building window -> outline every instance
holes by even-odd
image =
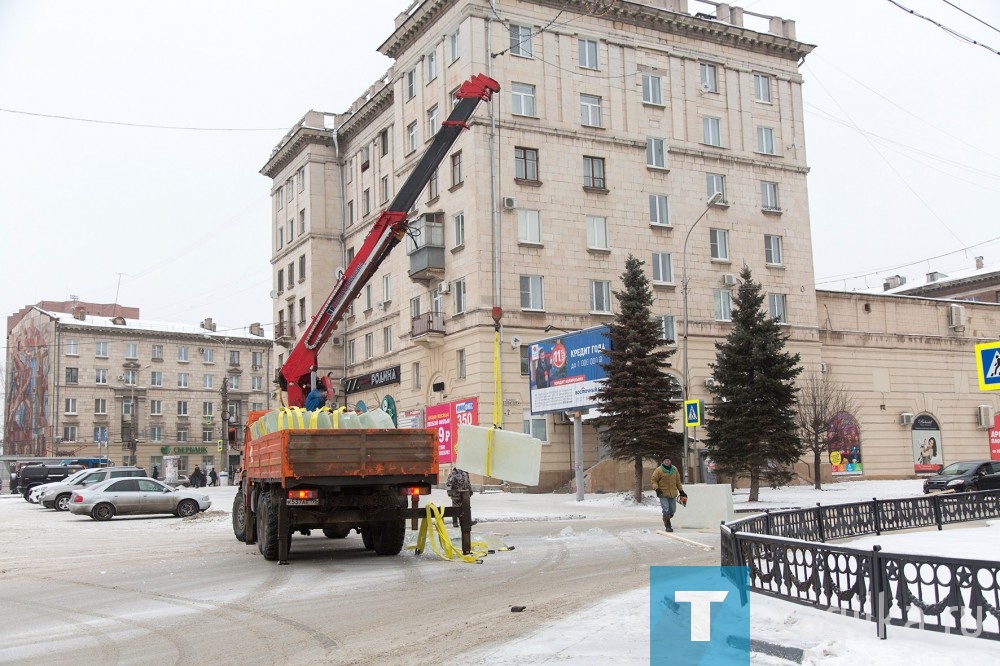
[[[188,440],[188,430],[185,428],[178,428],[176,435],[177,441],[180,443],[186,443]],[[187,467],[186,462],[186,456],[181,456],[183,464],[179,467],[186,469]]]
[[[64,426],[63,433],[63,441],[68,442],[77,442],[77,426]]]
[[[719,118],[705,116],[703,119],[703,143],[714,146],[721,146],[721,119]]]
[[[277,230],[277,237],[276,241],[278,250],[284,247],[284,230],[283,226],[279,226]]]
[[[511,24],[510,29],[510,48],[509,50],[512,55],[531,58],[533,56],[532,43],[532,30],[530,26],[518,25]]]
[[[229,390],[240,390],[240,376],[235,374],[230,374],[227,378],[228,382],[228,386]],[[231,403],[230,408],[234,407]]]
[[[300,282],[305,280],[306,274],[305,267],[306,269],[306,254],[300,255],[298,264],[299,268],[299,278]]]
[[[462,278],[454,281],[454,287],[455,297],[454,295],[455,310],[456,314],[465,313],[467,306],[466,280]]]
[[[428,122],[427,135],[430,138],[437,134],[440,128],[439,114],[437,104],[427,111],[427,124]]]
[[[464,214],[460,213],[453,216],[454,242],[454,247],[460,247],[464,246],[465,240],[465,229]]]
[[[520,300],[521,308],[527,310],[544,310],[543,285],[543,276],[520,275]]]
[[[707,199],[711,199],[716,193],[720,193],[722,196],[718,203],[727,203],[725,191],[725,178],[723,175],[715,174],[706,174],[707,194]]]
[[[255,351],[252,354],[252,365],[253,369],[261,369],[263,366],[262,362],[263,356],[263,352]]]
[[[285,277],[284,269],[279,269],[277,276],[277,289],[278,293],[282,293],[285,288],[285,282],[284,275]]]
[[[609,250],[608,239],[607,218],[600,216],[586,216],[587,248],[593,250]]]
[[[203,428],[202,435],[202,442],[211,442],[214,438],[214,432],[212,428]]]
[[[251,390],[256,391],[263,391],[263,377],[259,375],[251,375]]]
[[[163,414],[162,407],[162,401],[160,400],[154,399],[150,401],[150,414],[159,416]]]
[[[383,204],[387,203],[389,199],[389,176],[383,176],[380,181],[380,203]]]
[[[421,388],[421,369],[420,362],[414,362],[411,367],[411,373],[413,378],[413,382],[414,388],[418,389]]]
[[[540,210],[517,209],[518,229],[518,241],[522,243],[530,243],[541,244],[540,229]]]
[[[294,262],[288,264],[287,267],[288,285],[290,290],[294,286],[295,278],[295,266]]]
[[[595,280],[590,280],[590,311],[593,313],[611,313],[611,284],[609,281]]]
[[[240,350],[229,350],[229,366],[240,366]]]
[[[290,219],[287,223],[287,237],[290,245],[295,236],[294,233],[294,220]]]
[[[392,326],[388,326],[383,328],[383,333],[384,353],[388,354],[392,352],[393,346]]]
[[[776,154],[775,147],[774,132],[773,128],[759,126],[757,130],[758,148],[758,152],[772,155]]]
[[[579,63],[580,67],[594,70],[598,69],[598,59],[597,44],[596,40],[578,39]]]
[[[661,77],[644,73],[642,76],[643,98],[643,102],[658,105],[662,105]]]
[[[365,306],[364,310],[367,311],[372,309],[374,301],[373,296],[373,285],[369,283],[365,285],[363,292],[364,302]]]
[[[380,156],[383,157],[387,156],[389,151],[389,129],[383,129],[379,135],[379,142]]]
[[[405,77],[405,91],[406,99],[409,100],[414,98],[416,93],[416,69],[415,68],[406,72]]]
[[[452,187],[462,184],[464,180],[462,165],[462,153],[459,152],[451,156],[451,167]]]
[[[75,367],[66,367],[65,370],[65,384],[79,384],[79,369]]]
[[[521,376],[529,376],[531,371],[530,354],[530,346],[526,344],[522,344],[519,349],[520,367],[520,372]]]
[[[188,362],[188,346],[179,346],[177,349],[178,354],[177,357],[178,362]]]
[[[769,265],[782,265],[782,237],[775,235],[764,235],[765,253],[765,262]]]
[[[68,356],[79,356],[79,341],[74,339],[67,339],[64,344],[65,354]]]
[[[137,386],[137,380],[138,370],[134,369],[129,369],[124,371],[123,376],[123,381],[126,386]]]
[[[427,83],[437,78],[437,64],[436,51],[432,51],[426,55]]]
[[[730,291],[723,289],[713,289],[714,309],[714,317],[716,321],[731,321],[732,297]]]
[[[188,401],[177,401],[177,416],[188,416]]]
[[[649,201],[650,223],[656,226],[670,226],[669,216],[668,195],[649,194]]]
[[[163,360],[163,352],[164,346],[161,344],[153,344],[151,350],[151,359]]]
[[[383,276],[383,301],[387,302],[392,300],[392,278],[391,274],[387,274]]]
[[[214,389],[214,379],[213,375],[209,374],[203,374],[203,389]]]
[[[95,398],[94,407],[94,413],[100,415],[108,415],[107,400],[103,398]]]
[[[355,220],[354,205],[354,201],[352,200],[347,203],[347,222],[348,226],[352,225]]]
[[[584,187],[588,187],[602,189],[606,189],[605,170],[605,162],[603,158],[583,156],[583,165]]]
[[[652,255],[653,283],[668,284],[673,283],[672,264],[672,257],[671,253],[655,252]]]
[[[417,122],[412,122],[407,127],[407,154],[414,152],[417,147]]]
[[[759,74],[754,74],[754,97],[755,101],[766,103],[771,103],[770,80],[770,76]]]
[[[213,413],[213,403],[210,401],[203,401],[202,414],[205,416],[211,417]]]
[[[371,202],[370,189],[365,187],[362,194],[362,215],[365,216],[369,215],[371,211]]]
[[[700,63],[700,80],[702,91],[717,93],[718,89],[717,70],[716,65],[704,63]]]
[[[547,442],[547,420],[545,416],[534,416],[529,411],[525,411],[523,418],[523,432],[543,442]]]
[[[655,317],[659,330],[659,339],[670,343],[671,344],[676,344],[676,321],[674,316],[670,315],[661,315]]]
[[[202,349],[202,355],[204,363],[214,363],[214,348],[207,347]]]
[[[123,396],[122,403],[122,415],[131,416],[134,412],[133,407],[133,403],[131,399]]]
[[[581,124],[585,126],[601,127],[601,97],[592,95],[581,94],[580,99]]]
[[[102,341],[95,343],[95,357],[100,358],[107,358],[109,355],[109,343],[105,341]]]
[[[787,323],[786,294],[772,293],[768,295],[769,307],[769,316],[781,323]]]
[[[348,341],[347,350],[348,348],[348,363],[352,364],[356,363],[356,340],[352,339]]]
[[[774,211],[780,210],[778,198],[778,183],[761,181],[761,205],[763,210]]]
[[[439,189],[439,170],[435,169],[430,178],[428,185],[428,201],[431,201],[439,197],[440,192]]]
[[[102,385],[106,385],[108,382],[108,369],[95,369],[95,384]]]
[[[521,83],[512,83],[511,89],[512,93],[512,114],[516,115],[534,117],[535,115],[535,86]]]
[[[728,244],[728,230],[711,228],[710,231],[710,255],[712,260],[725,261],[729,261]]]
[[[459,379],[463,379],[467,378],[466,353],[465,349],[459,349],[457,352],[457,376]]]
[[[277,204],[277,210],[282,210],[284,206],[284,193],[282,187],[278,187],[275,196]]]
[[[665,140],[661,138],[647,138],[646,153],[647,166],[657,168],[666,168],[665,155],[666,155],[665,144]]]
[[[530,148],[515,147],[515,178],[520,179],[534,181],[539,181],[538,170],[538,150]]]
[[[460,55],[460,32],[457,30],[450,34],[448,40],[449,64],[453,63],[459,59]]]
[[[159,425],[155,425],[150,428],[150,441],[155,442],[162,442],[164,439],[164,430],[163,426]]]
[[[178,373],[177,378],[177,388],[188,388],[188,373]]]
[[[372,359],[374,356],[374,333],[369,333],[365,335],[365,349],[366,359]]]
[[[163,371],[152,371],[151,374],[150,385],[156,387],[163,387]]]

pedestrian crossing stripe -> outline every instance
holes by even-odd
[[[980,389],[984,391],[991,390],[1000,390],[1000,341],[980,344],[975,346],[977,365],[977,371]]]

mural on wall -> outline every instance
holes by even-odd
[[[827,430],[827,439],[830,463],[833,475],[857,475],[862,474],[862,463],[860,437],[860,430],[858,422],[852,415],[846,412],[838,412],[831,420]]]
[[[33,320],[24,319],[10,338],[10,350],[8,368],[4,432],[5,436],[5,454],[41,456],[46,455],[46,441],[50,370],[49,350],[50,344],[47,329],[39,329]]]
[[[914,471],[918,473],[937,473],[943,466],[943,457],[940,427],[935,419],[928,415],[919,415],[914,420],[911,432],[914,462]]]

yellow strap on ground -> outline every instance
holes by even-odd
[[[471,563],[481,563],[482,558],[486,556],[488,548],[484,542],[472,542],[472,554],[466,555],[454,546],[445,523],[443,509],[429,502],[426,507],[426,515],[421,521],[416,544],[408,548],[414,549],[417,556],[422,554],[429,538],[432,549],[444,560]]]

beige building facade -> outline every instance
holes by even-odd
[[[198,465],[223,471],[239,464],[237,446],[243,442],[243,427],[250,411],[272,408],[273,344],[258,323],[245,329],[220,331],[210,318],[195,326],[141,320],[138,308],[73,302],[47,302],[25,308],[8,319],[7,350],[7,378],[4,455],[17,457],[110,458],[114,464],[138,464],[150,471],[166,456],[178,456],[178,470],[184,474]]]
[[[801,354],[805,368],[847,367],[840,357],[826,361],[826,346],[851,359],[851,351],[830,344],[841,336],[824,328],[834,297],[814,289],[799,62],[814,48],[796,40],[794,21],[744,12],[724,4],[668,0],[637,2],[426,0],[407,8],[379,50],[395,60],[393,67],[344,113],[309,112],[285,135],[260,172],[272,180],[275,364],[279,368],[311,317],[450,112],[454,92],[472,75],[487,73],[502,86],[491,105],[482,104],[410,214],[412,234],[379,268],[320,356],[321,369],[339,380],[337,403],[377,405],[387,396],[419,423],[429,407],[476,398],[478,423],[490,424],[499,399],[505,428],[530,431],[544,441],[541,489],[560,487],[573,477],[572,426],[563,415],[530,414],[527,352],[530,342],[550,336],[545,327],[571,331],[612,321],[625,260],[630,253],[643,260],[654,288],[654,309],[667,340],[682,340],[684,282],[686,277],[690,397],[707,399],[714,344],[728,333],[736,277],[745,264],[767,294],[769,312],[787,324],[790,349]],[[502,307],[501,396],[494,390],[493,306]],[[584,468],[602,458],[596,431],[585,427]],[[872,473],[904,474],[896,452]],[[671,373],[684,384],[678,352]],[[722,201],[706,205],[715,192]]]

